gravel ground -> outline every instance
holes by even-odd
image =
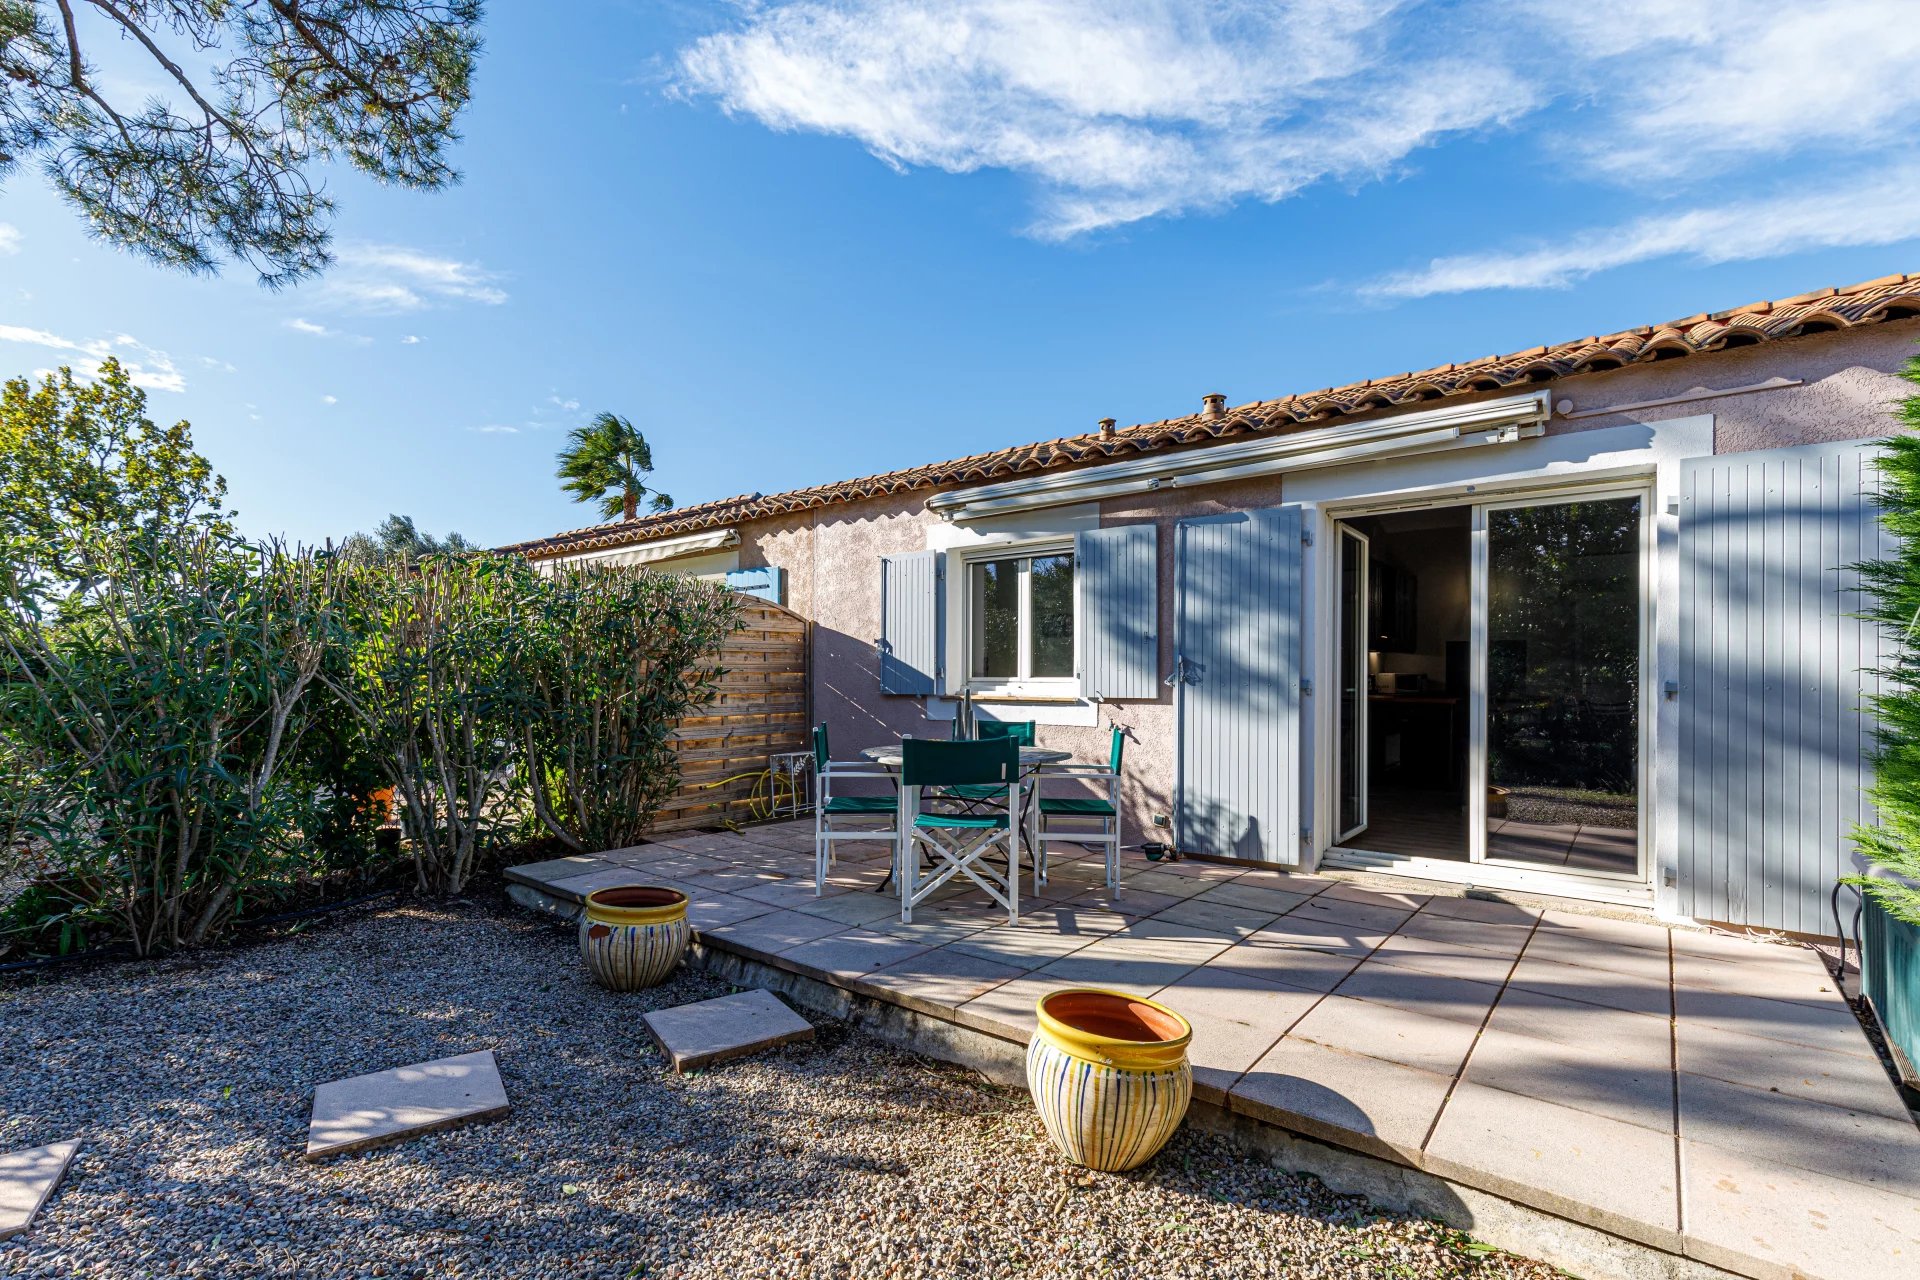
[[[841,1023],[821,1022],[819,1040],[677,1079],[647,1042],[636,1014],[725,992],[719,981],[686,970],[654,992],[609,996],[585,979],[570,935],[547,923],[473,903],[447,909],[399,908],[224,952],[76,972],[0,991],[0,1151],[76,1137],[85,1143],[69,1179],[30,1234],[0,1245],[0,1274],[9,1277],[727,1277],[1116,1276],[1551,1277],[1553,1268],[1485,1250],[1430,1222],[1380,1215],[1365,1202],[1238,1155],[1216,1139],[1183,1132],[1154,1163],[1127,1177],[1084,1173],[1056,1158],[1023,1094],[901,1052]],[[316,1082],[485,1047],[495,1050],[515,1109],[510,1117],[316,1165],[297,1159]]]

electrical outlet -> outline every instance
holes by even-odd
[[[1150,818],[1151,824],[1156,827],[1170,827],[1170,819],[1167,814],[1159,813],[1153,813]]]

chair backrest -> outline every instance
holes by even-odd
[[[1118,775],[1122,770],[1125,739],[1124,732],[1120,726],[1116,725],[1112,727],[1112,733],[1110,753],[1110,771]]]
[[[813,747],[817,771],[823,773],[827,770],[829,759],[827,725],[823,722],[813,729]]]
[[[1004,738],[1011,739],[1021,746],[1035,746],[1035,721],[1010,721],[982,720],[977,723],[976,730],[978,739],[983,741]]]
[[[909,787],[989,784],[1011,786],[1019,776],[1019,746],[1011,737],[994,740],[949,742],[926,739],[903,740],[902,784]]]

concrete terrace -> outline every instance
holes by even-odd
[[[887,872],[883,844],[844,844],[825,897],[812,894],[812,824],[805,822],[672,837],[624,851],[512,868],[521,899],[568,913],[595,887],[640,881],[683,888],[707,958],[759,964],[1005,1043],[1024,1046],[1040,994],[1063,985],[1103,985],[1155,996],[1192,1020],[1196,1097],[1244,1118],[1435,1176],[1681,1258],[1753,1277],[1920,1276],[1920,1131],[1819,958],[1808,949],[1504,901],[1380,889],[1341,879],[1187,861],[1161,868],[1130,857],[1118,899],[1106,894],[1098,857],[1055,855],[1050,886],[1029,898],[1015,927],[974,887],[952,888],[902,926],[895,896],[872,892]]]

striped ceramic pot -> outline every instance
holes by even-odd
[[[588,895],[579,927],[579,946],[588,968],[599,985],[614,991],[630,991],[657,985],[668,977],[682,959],[690,938],[686,894],[665,887],[621,886],[597,890]]]
[[[1038,1002],[1038,1026],[1026,1054],[1029,1089],[1051,1141],[1075,1164],[1111,1173],[1133,1169],[1153,1157],[1179,1127],[1191,1099],[1192,1072],[1186,1056],[1193,1029],[1180,1014],[1152,1000],[1119,992],[1082,988],[1052,991]]]

